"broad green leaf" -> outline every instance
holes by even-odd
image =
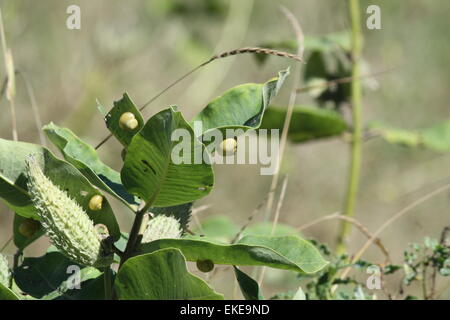
[[[150,118],[140,132],[134,136],[128,148],[121,174],[122,181],[128,191],[138,196],[147,202],[152,202],[154,207],[161,207],[172,206],[190,202],[205,196],[211,191],[214,181],[212,166],[204,161],[202,154],[208,156],[205,150],[205,146],[196,138],[192,129],[180,113],[169,107]],[[182,142],[172,141],[172,135],[176,130],[188,134],[181,137]],[[173,155],[183,159],[180,164],[174,164]],[[180,149],[181,145],[188,148]]]
[[[134,257],[126,261],[120,269],[116,277],[115,284],[115,289],[119,298],[123,300],[223,300],[223,296],[215,291],[205,282],[201,279],[189,273],[186,266],[186,262],[181,252],[176,249],[170,248]]]
[[[252,278],[245,273],[240,270],[235,266],[234,265],[234,270],[236,277],[237,280],[243,295],[246,300],[264,300],[264,299],[260,291],[260,289],[258,283]]]
[[[0,283],[0,301],[3,300],[20,300],[20,297],[16,295],[13,291],[6,287],[4,285]]]
[[[221,96],[215,99],[206,106],[191,122],[198,121],[202,123],[202,134],[212,129],[224,130],[227,128],[237,128],[250,129],[259,127],[265,110],[271,101],[278,93],[285,79],[289,74],[289,69],[279,72],[278,76],[263,84],[244,84],[233,88],[227,91]]]
[[[348,125],[340,114],[335,111],[313,107],[297,107],[294,108],[290,125],[288,137],[292,142],[298,143],[321,138],[325,138],[339,135],[348,129]],[[260,129],[283,129],[286,113],[286,109],[271,106],[266,111]]]
[[[73,288],[74,280],[70,278],[71,274],[67,274],[68,278],[64,281],[53,291],[41,298],[43,300],[103,300],[105,299],[103,274],[98,269],[91,267],[85,267],[79,271],[79,278],[80,284],[78,288]]]
[[[121,100],[115,101],[113,107],[106,116],[105,120],[107,127],[112,134],[121,142],[124,147],[126,147],[130,144],[133,137],[144,125],[144,121],[141,114],[129,97],[125,92]],[[122,129],[119,125],[119,120],[121,115],[126,112],[131,112],[135,117],[138,122],[138,126],[133,130],[129,131],[130,130]]]
[[[16,245],[17,249],[23,251],[26,247],[46,233],[40,224],[38,225],[36,220],[31,220],[31,218],[25,218],[17,214],[16,213],[14,217],[13,228],[14,244]],[[23,228],[28,226],[31,229],[38,227],[32,235],[32,231],[30,230],[31,233],[28,235],[24,235],[19,231],[21,227],[23,233]]]
[[[95,149],[90,145],[83,141],[73,133],[70,129],[58,127],[56,124],[50,123],[42,128],[52,142],[61,152],[66,160],[77,168],[82,174],[88,178],[91,183],[105,191],[121,201],[128,206],[131,204],[137,205],[136,199],[126,191],[122,184],[119,173],[106,165],[101,161]]]
[[[327,263],[322,257],[316,248],[309,242],[296,236],[274,237],[252,236],[246,236],[237,243],[232,245],[216,243],[205,240],[187,239],[162,239],[141,245],[139,252],[142,253],[152,252],[160,249],[169,248],[177,248],[182,251],[188,261],[209,260],[216,264],[266,266],[274,268],[290,270],[305,273],[313,273],[318,271],[324,267]]]
[[[88,208],[88,203],[92,196],[101,194],[100,190],[94,186],[72,165],[55,157],[50,151],[38,145],[22,142],[17,142],[8,140],[0,139],[0,196],[11,209],[18,214],[26,218],[31,218],[39,220],[27,191],[25,159],[31,154],[33,154],[44,173],[50,180],[62,190],[66,191],[68,195],[84,208],[95,224],[102,224],[106,225],[111,235],[117,238],[120,236],[120,230],[114,215],[108,201],[105,197],[103,201],[102,209],[98,211],[93,211]]]
[[[413,130],[409,130],[394,128],[379,122],[374,122],[369,125],[369,129],[372,133],[380,135],[387,143],[397,144],[409,147],[418,147],[432,150],[438,152],[446,152],[450,151],[450,120],[448,120],[429,128]]]
[[[40,257],[26,257],[21,265],[14,270],[14,278],[17,285],[22,291],[36,298],[41,298],[54,299],[61,295],[69,296],[67,283],[69,278],[73,275],[76,270],[79,266],[81,274],[80,273],[82,283],[79,285],[82,287],[86,284],[83,282],[99,276],[100,272],[96,269],[91,267],[81,267],[61,253],[57,251],[51,251]],[[77,293],[77,290],[73,290],[72,294]],[[58,289],[61,290],[58,296]]]

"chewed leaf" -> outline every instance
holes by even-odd
[[[152,202],[154,207],[167,207],[187,203],[205,196],[211,191],[214,180],[211,164],[204,161],[205,147],[195,136],[193,130],[184,119],[181,113],[172,108],[168,108],[158,113],[148,120],[144,127],[133,138],[128,148],[121,174],[121,178],[127,190],[147,201]],[[182,141],[173,141],[172,136],[174,132],[187,133],[181,137]],[[179,158],[179,162],[175,164],[173,156]],[[186,145],[188,148],[180,148],[180,145]],[[196,155],[200,155],[200,159],[196,159]]]
[[[114,106],[108,113],[105,118],[106,124],[111,133],[126,147],[130,144],[131,140],[136,133],[143,127],[144,121],[141,114],[129,97],[127,93],[124,93],[123,97],[119,100],[114,102]],[[125,113],[129,113],[133,115],[137,125],[128,128],[121,125],[121,118]]]

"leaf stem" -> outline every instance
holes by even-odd
[[[360,76],[360,60],[362,49],[362,38],[360,16],[360,7],[359,0],[349,0],[349,5],[351,21],[352,37],[352,75],[351,98],[353,132],[351,144],[351,160],[346,197],[344,205],[343,215],[349,217],[353,217],[354,215],[357,194],[359,185],[361,161],[362,129],[362,121],[361,117],[362,113],[361,107],[362,95]],[[337,244],[337,255],[346,252],[346,241],[351,231],[352,225],[347,221],[343,221],[338,235]]]
[[[151,206],[154,200],[154,199],[146,203],[143,201],[140,209],[136,213],[132,228],[129,235],[129,239],[126,246],[125,250],[121,259],[119,269],[123,264],[124,262],[130,258],[133,254],[137,246],[140,244],[141,238],[139,235],[141,228],[142,222],[144,218],[145,214]]]
[[[104,277],[103,275],[104,281],[105,299],[106,300],[111,300],[112,298],[113,291],[112,290],[112,273],[110,267],[106,267],[104,270]]]

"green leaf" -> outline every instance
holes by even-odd
[[[41,298],[43,300],[105,300],[103,274],[98,270],[92,267],[87,267],[80,270],[79,276],[80,284],[79,288],[72,288],[73,282],[70,278],[64,281],[53,291]],[[67,274],[68,278],[71,275]]]
[[[126,147],[130,144],[133,137],[144,125],[144,121],[141,114],[129,97],[125,92],[121,100],[115,101],[113,107],[106,116],[105,119],[107,127],[114,136]],[[135,117],[138,122],[138,126],[133,130],[129,131],[130,130],[122,129],[119,125],[119,120],[121,116],[124,112],[129,112],[133,113]]]
[[[108,201],[105,197],[103,201],[102,209],[98,211],[93,211],[88,208],[88,203],[92,196],[101,194],[100,190],[92,185],[74,166],[62,160],[56,158],[50,151],[38,145],[22,142],[18,142],[0,139],[0,196],[5,202],[8,207],[18,214],[26,218],[31,218],[39,220],[28,193],[26,183],[27,183],[25,161],[26,157],[33,154],[44,173],[50,180],[62,190],[66,191],[68,195],[84,208],[95,224],[103,224],[107,226],[110,234],[116,238],[120,237],[120,230],[114,215]]]
[[[3,300],[20,300],[20,297],[16,295],[13,291],[6,287],[4,285],[0,283],[0,301]]]
[[[368,125],[369,129],[372,133],[380,135],[386,142],[414,148],[423,148],[438,152],[446,152],[450,151],[450,120],[448,120],[429,128],[414,130],[409,130],[394,128],[380,122],[374,122]]]
[[[325,138],[340,135],[349,128],[343,117],[338,112],[331,110],[312,107],[294,107],[288,136],[291,141],[296,143],[309,141],[314,139]],[[260,129],[283,129],[286,113],[286,109],[271,106],[266,110]]]
[[[386,125],[380,122],[373,122],[369,124],[369,130],[375,134],[379,134],[388,143],[401,145],[409,147],[418,147],[421,143],[421,138],[419,132],[411,130],[406,130],[393,128]]]
[[[35,232],[34,234],[29,237],[27,236],[22,235],[19,229],[22,223],[28,224],[27,223],[32,220],[28,220],[31,218],[25,218],[17,214],[15,214],[14,218],[13,227],[14,243],[16,246],[18,250],[23,251],[26,247],[45,234],[45,230],[39,225],[39,227]]]
[[[212,129],[224,130],[227,128],[240,128],[245,129],[258,128],[261,122],[265,110],[271,101],[278,93],[285,79],[289,74],[289,69],[279,72],[278,76],[263,84],[244,84],[233,88],[227,91],[221,96],[209,103],[191,122],[198,121],[202,122],[202,134]]]
[[[152,202],[154,207],[161,207],[172,206],[190,202],[205,196],[211,191],[214,181],[213,171],[211,165],[205,162],[202,157],[205,153],[205,146],[196,138],[192,129],[180,113],[172,108],[168,108],[151,117],[138,134],[134,136],[128,148],[121,174],[122,180],[128,191],[138,196],[147,202]],[[179,142],[171,140],[172,133],[178,129],[187,133],[188,137],[183,136],[183,141]],[[186,161],[178,165],[173,162],[172,152]],[[196,161],[194,154],[200,155],[200,161]],[[180,145],[189,147],[177,151]]]
[[[119,298],[125,300],[222,300],[223,296],[214,291],[208,284],[201,279],[189,273],[186,267],[186,262],[181,252],[176,249],[170,248],[151,253],[134,257],[126,261],[118,272],[115,282],[115,289]]]
[[[437,125],[421,131],[424,146],[432,150],[439,152],[448,152],[450,149],[450,119]]]
[[[252,278],[234,266],[234,269],[236,277],[242,293],[245,299],[248,300],[264,300],[264,299],[260,291],[260,289],[258,283]]]
[[[324,260],[316,248],[309,242],[296,236],[274,237],[252,236],[246,236],[237,243],[232,245],[216,243],[204,240],[186,239],[162,239],[141,245],[139,253],[146,253],[166,248],[177,248],[182,251],[188,261],[206,260],[210,260],[215,264],[265,266],[305,273],[315,273],[324,267],[328,262]]]
[[[122,184],[119,173],[106,165],[101,161],[95,149],[90,145],[83,141],[70,130],[66,128],[62,128],[52,123],[50,123],[42,128],[52,142],[61,152],[66,160],[77,168],[91,183],[105,191],[121,201],[128,206],[131,204],[137,205],[136,199],[126,191]]]
[[[68,269],[71,266],[79,266],[58,251],[51,251],[40,257],[26,257],[21,265],[14,270],[14,278],[17,285],[22,291],[36,298],[54,299],[62,295],[68,297],[72,294],[78,293],[77,290],[71,290],[72,293],[68,292],[67,281],[70,276],[74,274],[74,270]],[[97,277],[101,274],[97,269],[90,267],[82,268],[80,265],[81,288],[86,284],[83,282]]]

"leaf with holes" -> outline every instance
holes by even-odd
[[[141,114],[129,97],[125,92],[121,100],[115,101],[112,109],[108,113],[105,117],[105,121],[108,129],[122,144],[125,148],[129,145],[134,135],[142,128],[144,124],[144,120]],[[127,112],[132,113],[137,122],[137,126],[132,129],[122,128],[120,124],[120,120],[122,115]]]
[[[212,166],[203,160],[203,155],[208,156],[205,150],[205,146],[196,138],[192,129],[182,116],[181,112],[176,111],[171,107],[160,112],[150,118],[138,134],[134,136],[128,148],[121,174],[122,181],[128,191],[140,197],[147,202],[151,202],[156,207],[172,206],[190,202],[205,196],[211,191],[214,181]],[[178,142],[172,135],[181,134],[182,141]],[[175,156],[178,160],[179,164],[174,163]]]

